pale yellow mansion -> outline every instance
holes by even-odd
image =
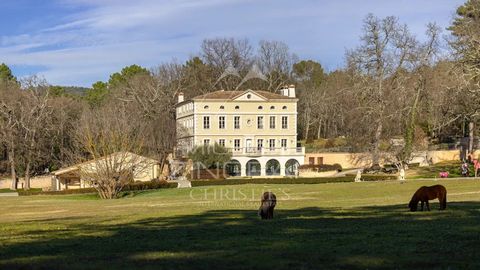
[[[303,147],[297,147],[297,104],[298,100],[295,95],[295,86],[290,86],[280,90],[280,94],[264,91],[226,91],[220,90],[195,97],[190,100],[184,100],[183,94],[179,94],[176,109],[177,133],[177,153],[184,156],[196,146],[217,143],[226,147],[232,152],[232,160],[228,168],[229,174],[239,176],[254,176],[295,175],[299,165],[303,165],[305,152]]]

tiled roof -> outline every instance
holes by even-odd
[[[267,91],[256,91],[252,90],[240,91],[229,91],[219,90],[221,91],[217,91],[208,93],[198,96],[194,97],[193,100],[212,99],[226,100],[230,100],[247,92],[250,91],[259,95],[267,99],[296,99],[294,98],[293,98]]]

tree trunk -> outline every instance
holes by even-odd
[[[29,190],[30,188],[30,163],[28,160],[26,167],[24,181],[25,179],[25,184],[24,188],[25,190]]]
[[[320,139],[321,135],[321,131],[323,122],[321,119],[319,122],[317,133],[317,139]]]
[[[12,180],[10,189],[12,190],[16,190],[17,188],[17,176],[15,167],[15,163],[14,150],[13,148],[9,150],[9,161],[11,173],[11,178]]]
[[[474,123],[475,122],[471,121],[469,123],[469,154],[472,154],[473,156],[474,146]]]
[[[304,139],[307,140],[308,140],[309,131],[310,123],[310,112],[309,114],[306,110],[304,114],[305,115],[304,120],[305,129],[304,130]]]
[[[163,171],[167,162],[167,160],[168,154],[159,154],[158,157],[159,162],[159,166],[158,179],[162,181]]]
[[[381,137],[383,130],[383,124],[381,120],[380,120],[377,127],[375,134],[373,149],[372,158],[372,165],[378,165],[380,160],[380,145]]]

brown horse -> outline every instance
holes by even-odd
[[[440,203],[440,210],[446,209],[447,197],[447,192],[445,187],[441,185],[436,185],[428,187],[424,185],[416,191],[413,196],[409,204],[410,211],[417,211],[418,203],[420,200],[421,204],[421,211],[423,211],[424,206],[424,202],[428,211],[430,211],[429,200],[432,200],[438,198]]]
[[[274,193],[270,192],[264,192],[261,198],[261,205],[258,211],[258,215],[263,219],[273,219],[273,212],[276,205],[276,197]]]

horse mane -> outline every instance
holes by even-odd
[[[417,206],[417,205],[420,200],[419,196],[423,193],[425,188],[427,188],[426,186],[422,186],[414,193],[409,203],[409,208],[412,209]]]

